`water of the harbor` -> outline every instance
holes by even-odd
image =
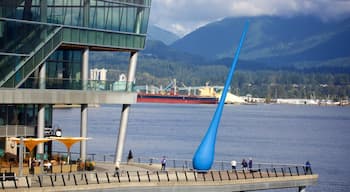
[[[261,104],[257,105],[225,105],[217,137],[216,152],[215,160],[223,160],[228,161],[235,160],[239,162],[244,158],[252,157],[255,162],[303,164],[308,160],[312,163],[313,172],[319,174],[319,181],[316,186],[308,187],[306,191],[319,192],[350,192],[350,107],[291,105],[272,105]],[[216,105],[135,104],[131,107],[124,154],[125,159],[130,148],[135,158],[141,157],[143,158],[167,156],[168,159],[192,159],[193,154],[210,123]],[[121,110],[121,105],[105,105],[94,108],[89,108],[88,137],[93,138],[88,143],[88,153],[96,153],[95,160],[107,160],[111,161],[114,154]],[[63,136],[79,136],[80,126],[80,108],[54,110],[54,124],[63,129]],[[65,151],[64,145],[55,143],[54,150]],[[79,151],[78,143],[71,151]],[[285,189],[280,191],[296,191],[296,189]]]

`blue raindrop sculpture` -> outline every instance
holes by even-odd
[[[240,52],[242,46],[249,26],[248,20],[245,24],[244,30],[241,37],[240,41],[239,46],[236,52],[227,78],[225,84],[224,89],[222,92],[221,98],[217,107],[214,115],[210,125],[201,143],[197,149],[195,153],[192,161],[194,169],[200,172],[205,172],[209,170],[212,166],[214,160],[214,156],[216,139],[217,131],[220,121],[228,89],[231,83],[236,64],[237,63]]]

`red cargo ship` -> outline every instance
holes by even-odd
[[[194,95],[171,95],[153,94],[139,93],[137,98],[137,102],[157,103],[167,103],[186,104],[217,104],[219,100],[215,97],[196,96]]]
[[[216,97],[216,93],[213,87],[208,86],[208,82],[204,87],[190,87],[180,88],[176,86],[176,79],[174,79],[165,89],[161,89],[155,90],[151,93],[140,91],[137,97],[137,102],[158,103],[166,103],[189,104],[218,104],[218,98]],[[198,95],[192,94],[187,93],[191,93],[191,89],[194,90],[194,89],[198,90]],[[148,90],[148,88],[145,89]]]

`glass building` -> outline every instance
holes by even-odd
[[[52,126],[53,104],[77,104],[81,106],[81,123],[80,137],[87,137],[87,104],[123,104],[119,134],[119,138],[116,151],[115,164],[118,167],[121,160],[127,119],[130,105],[136,103],[137,96],[133,89],[138,51],[144,50],[151,4],[151,0],[0,0],[0,157],[5,159],[14,155],[18,155],[18,151],[11,144],[10,138],[28,137],[43,138],[49,136],[54,131]],[[88,60],[90,51],[105,51],[130,52],[129,67],[125,89],[113,89],[113,82],[97,82],[88,78],[89,70]],[[51,149],[40,143],[36,148],[36,154],[42,154],[45,158],[49,158]],[[82,141],[80,145],[80,157],[83,161],[86,157],[86,142]]]

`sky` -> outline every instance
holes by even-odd
[[[313,15],[321,19],[326,22],[347,18],[350,16],[350,0],[152,0],[152,5],[150,19],[150,23],[174,33],[181,37],[196,29],[209,23],[227,17],[252,16],[280,16],[291,17],[299,15]]]

